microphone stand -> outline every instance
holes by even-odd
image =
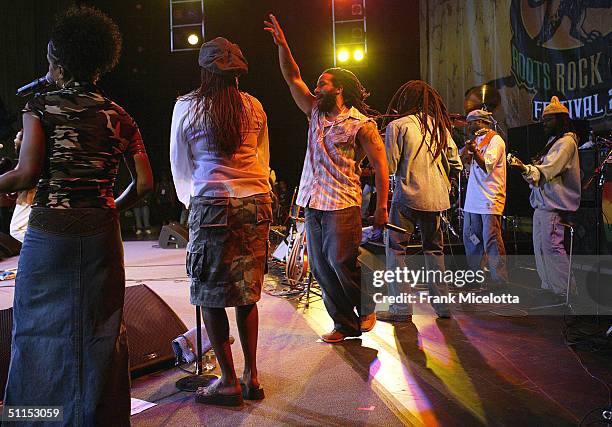
[[[219,377],[212,375],[203,375],[202,355],[202,343],[201,307],[196,305],[195,309],[196,311],[196,369],[195,374],[184,377],[175,382],[175,386],[182,391],[195,392],[200,387],[204,387],[210,384]]]

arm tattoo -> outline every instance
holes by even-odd
[[[381,137],[377,129],[376,125],[368,123],[360,131],[361,135],[360,140],[362,144],[369,144],[373,146],[378,152],[384,149],[384,145]]]

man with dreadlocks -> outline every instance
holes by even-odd
[[[296,204],[305,207],[307,246],[311,270],[321,287],[326,308],[334,323],[334,330],[321,336],[323,341],[332,343],[339,342],[350,336],[357,336],[372,329],[376,320],[373,301],[361,285],[360,269],[357,258],[361,235],[361,195],[359,163],[367,156],[376,173],[377,206],[374,218],[375,227],[382,228],[387,221],[387,205],[388,183],[386,178],[387,166],[383,144],[374,121],[367,116],[371,110],[364,101],[367,93],[355,75],[347,70],[336,68],[325,70],[319,78],[313,95],[302,79],[297,64],[293,58],[281,27],[274,16],[270,14],[270,22],[265,21],[265,30],[270,32],[278,49],[280,66],[284,78],[298,107],[307,115],[310,121],[307,150]]]
[[[405,257],[408,242],[417,223],[420,229],[427,271],[435,273],[426,276],[434,276],[435,280],[428,280],[430,296],[446,295],[447,287],[441,278],[444,272],[443,237],[441,226],[441,212],[450,208],[449,194],[451,177],[459,174],[462,169],[456,146],[450,135],[451,123],[445,106],[439,93],[423,81],[415,80],[406,83],[397,91],[389,106],[388,113],[393,111],[402,116],[387,125],[385,137],[389,174],[394,175],[397,183],[392,199],[389,222],[407,230],[408,234],[388,230],[385,237],[387,271],[403,270],[406,266]],[[411,319],[412,304],[397,302],[390,305],[389,311],[376,313],[381,321],[407,321]],[[406,283],[390,282],[388,288],[389,296],[398,296],[408,291]],[[440,318],[450,318],[448,304],[435,302],[432,306]]]

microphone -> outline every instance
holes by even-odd
[[[23,97],[39,91],[54,83],[51,78],[48,74],[44,76],[34,80],[31,82],[17,89],[16,95]]]

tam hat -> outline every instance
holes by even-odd
[[[490,123],[494,122],[493,116],[492,118],[492,113],[485,110],[479,109],[477,109],[472,111],[468,114],[466,118],[467,122],[471,122],[475,121],[480,120]]]
[[[228,76],[237,76],[248,73],[248,64],[241,51],[239,46],[222,37],[218,37],[203,44],[200,48],[198,62],[201,67],[212,73]]]

